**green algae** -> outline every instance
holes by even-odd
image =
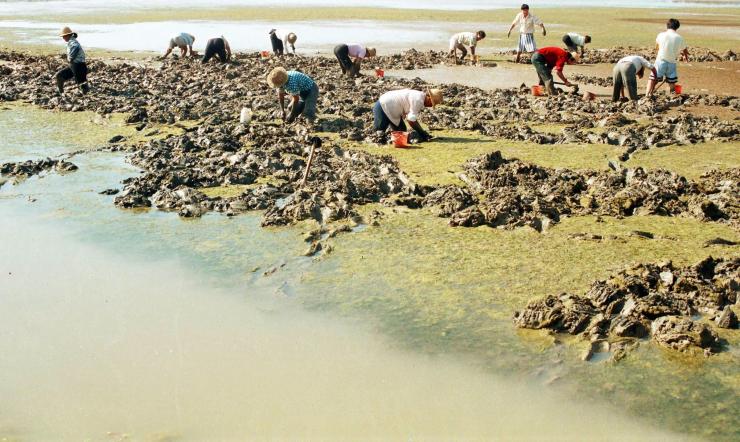
[[[666,423],[682,431],[714,437],[732,438],[739,418],[711,414],[709,405],[737,406],[738,353],[726,352],[710,359],[688,357],[666,351],[647,341],[618,364],[581,362],[578,357],[586,343],[577,338],[552,335],[544,331],[516,330],[510,322],[511,313],[536,297],[564,292],[581,293],[596,279],[604,278],[630,263],[669,260],[681,266],[711,256],[740,256],[739,247],[704,247],[705,241],[717,237],[740,241],[740,234],[725,226],[688,219],[651,216],[620,219],[585,217],[566,219],[543,234],[525,228],[511,231],[488,228],[452,228],[425,210],[365,206],[360,209],[365,215],[376,209],[384,214],[378,226],[334,239],[335,251],[303,273],[299,290],[301,301],[310,308],[369,317],[402,345],[432,353],[447,352],[477,354],[493,372],[534,378],[545,384],[553,383],[577,396],[601,398],[617,403],[629,412]],[[577,240],[574,235],[583,233],[608,238],[601,241]],[[656,239],[649,240],[630,234],[636,230],[652,232]],[[739,331],[723,331],[729,342],[737,343]]]
[[[691,145],[677,145],[638,151],[632,154],[630,160],[625,164],[629,167],[639,166],[649,169],[661,168],[673,171],[688,178],[696,179],[707,171],[714,169],[726,169],[740,166],[740,142],[711,142]]]

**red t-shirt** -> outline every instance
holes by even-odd
[[[545,59],[548,66],[553,66],[555,70],[562,71],[564,66],[568,60],[568,52],[558,47],[545,47],[538,50],[537,49],[537,53],[540,53]]]

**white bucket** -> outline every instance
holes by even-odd
[[[250,123],[253,115],[251,109],[245,107],[241,109],[240,118],[240,123],[245,125]]]

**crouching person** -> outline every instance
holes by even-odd
[[[272,87],[277,89],[278,99],[281,109],[283,121],[287,123],[292,123],[299,115],[303,115],[311,124],[316,120],[317,104],[319,93],[318,87],[314,80],[307,75],[297,71],[287,71],[281,67],[277,67],[268,74],[267,83]],[[286,117],[285,100],[286,95],[291,95],[291,102],[289,106],[289,113]]]
[[[557,47],[547,47],[537,50],[533,55],[531,60],[540,80],[540,85],[543,85],[549,95],[555,95],[554,79],[552,75],[553,68],[557,75],[566,86],[572,86],[568,79],[564,76],[563,71],[565,64],[576,64],[580,57]]]
[[[647,60],[640,56],[627,56],[618,61],[613,70],[613,77],[614,85],[612,101],[617,102],[620,98],[625,96],[624,91],[625,87],[627,88],[630,100],[635,101],[639,100],[637,89],[637,78],[643,78],[645,69],[651,70],[653,77],[657,76],[655,67]]]
[[[443,95],[440,89],[432,89],[426,92],[409,89],[403,89],[384,93],[375,104],[373,109],[374,119],[374,130],[385,132],[389,127],[394,131],[408,131],[404,120],[408,121],[410,127],[418,133],[420,141],[427,141],[432,138],[430,134],[422,128],[418,120],[418,116],[425,107],[433,107],[443,101]]]
[[[70,66],[61,70],[56,75],[56,84],[59,94],[63,93],[64,89],[64,83],[69,80],[74,79],[81,91],[85,94],[89,91],[89,86],[87,82],[87,75],[88,71],[86,63],[85,53],[81,46],[77,40],[77,33],[75,33],[68,27],[64,27],[60,35],[67,44],[67,59]]]
[[[334,53],[339,62],[343,74],[353,77],[359,74],[362,60],[376,56],[376,49],[372,48],[367,48],[357,44],[343,44],[335,47],[334,49]]]
[[[223,63],[229,61],[231,57],[231,49],[227,40],[222,35],[221,37],[208,40],[202,60],[202,63],[206,63],[215,56],[217,57],[219,61]]]

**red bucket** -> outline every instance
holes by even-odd
[[[535,85],[531,87],[531,92],[533,96],[542,96],[544,92],[544,90],[543,86],[539,85]]]
[[[270,52],[268,51],[261,51],[260,54],[262,58],[269,58],[270,56]]]
[[[675,84],[674,88],[674,92],[677,96],[678,95],[682,94],[682,86],[678,84]]]
[[[384,70],[382,69],[375,69],[376,77],[380,78],[384,78]]]
[[[395,147],[400,148],[404,148],[408,147],[408,133],[401,131],[393,131],[391,134],[391,139]]]

